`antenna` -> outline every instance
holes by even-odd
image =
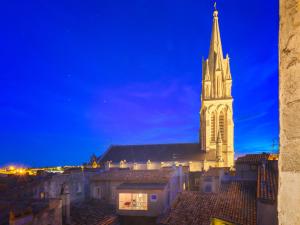
[[[215,12],[217,9],[217,2],[215,1],[214,6]]]

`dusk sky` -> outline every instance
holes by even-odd
[[[112,144],[135,144],[197,142],[198,138],[201,85],[201,57],[207,58],[211,33],[213,6],[213,0],[110,0],[14,1],[6,0],[1,2],[0,13],[0,66],[0,166],[12,163],[23,164],[29,166],[78,165],[89,160],[91,154],[101,155]],[[249,1],[219,0],[217,4],[223,48],[224,53],[230,53],[233,84],[235,139],[235,154],[255,153],[265,151],[272,151],[272,140],[278,141],[278,27],[278,0],[253,0]]]

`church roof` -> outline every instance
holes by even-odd
[[[121,160],[125,160],[128,162],[146,162],[149,160],[153,162],[183,161],[190,161],[215,160],[215,152],[211,152],[207,153],[201,150],[200,144],[196,143],[181,143],[179,144],[160,144],[138,145],[114,145],[110,147],[104,155],[100,158],[100,162],[105,162],[109,161],[116,162],[120,162]]]

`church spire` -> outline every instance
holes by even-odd
[[[200,130],[199,135],[202,149],[206,151],[216,151],[216,159],[218,166],[234,166],[234,141],[233,137],[234,133],[233,110],[232,103],[233,105],[233,99],[231,94],[232,84],[232,80],[230,68],[230,60],[228,55],[224,58],[222,47],[219,25],[218,11],[215,3],[213,14],[213,20],[210,43],[208,58],[202,60],[202,91],[201,98],[200,121]]]
[[[213,14],[213,23],[211,39],[210,44],[209,57],[209,61],[214,63],[215,64],[220,64],[222,63],[218,61],[221,59],[223,59],[223,54],[221,41],[219,25],[218,18],[218,12],[216,8],[216,4],[215,2],[214,9],[215,7]]]

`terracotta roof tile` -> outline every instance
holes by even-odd
[[[98,200],[90,200],[88,201],[82,202],[74,204],[71,207],[71,225],[109,225],[116,224],[117,220],[118,220],[113,206],[109,205],[108,204]]]
[[[244,156],[240,157],[236,160],[236,164],[243,164],[247,163],[252,164],[258,164],[263,160],[267,160],[269,158],[270,154],[268,153],[263,153],[261,154],[248,154]]]
[[[255,194],[256,190],[255,186],[255,182],[245,182],[231,181],[233,182],[223,183],[219,193],[210,193],[208,194],[196,192],[184,192],[178,196],[169,212],[160,218],[159,221],[161,224],[180,225],[184,224],[189,225],[210,225],[210,218],[219,218],[239,224],[248,225],[256,225],[256,205]]]
[[[258,171],[257,192],[257,198],[264,201],[274,202],[277,198],[278,182],[278,170],[277,161],[266,161],[268,162],[264,165],[259,166]]]

